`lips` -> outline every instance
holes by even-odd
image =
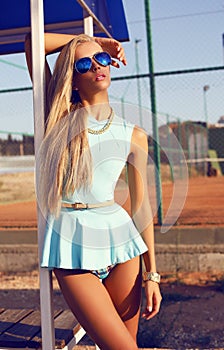
[[[106,75],[102,73],[98,74],[96,76],[96,81],[101,81],[105,79]]]

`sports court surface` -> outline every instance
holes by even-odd
[[[189,180],[187,196],[182,210],[177,220],[176,225],[217,225],[221,226],[224,225],[224,176],[218,176],[216,177],[196,177]],[[15,228],[17,227],[24,228],[36,227],[36,205],[35,201],[27,201],[14,203],[2,204],[0,206],[0,228]],[[173,191],[173,185],[170,181],[162,185],[163,203],[163,211],[165,216],[171,200]],[[122,202],[121,198],[124,197],[122,190],[116,193],[116,200]],[[129,200],[128,198],[125,204],[125,208],[129,208]],[[157,218],[155,217],[154,221],[157,225]]]

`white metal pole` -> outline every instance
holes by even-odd
[[[31,16],[32,51],[32,62],[33,84],[34,121],[35,145],[35,154],[37,155],[44,133],[45,98],[45,64],[44,33],[44,21],[43,0],[30,0]],[[51,350],[55,349],[55,343],[52,298],[52,283],[51,274],[46,269],[40,269],[40,297],[41,317],[42,339],[42,350]],[[38,238],[39,256],[40,258],[43,246],[45,222],[37,203],[38,229]],[[36,182],[38,185],[38,165],[36,162]]]
[[[86,13],[84,9],[83,13],[84,11],[84,33],[92,37],[93,35],[93,18],[90,16],[86,16]]]
[[[97,25],[108,37],[112,38],[112,36],[109,32],[105,27],[103,24],[97,17],[91,9],[86,3],[84,0],[77,0],[78,3],[83,7],[84,13],[84,18],[87,17],[87,13]],[[91,35],[89,33],[84,30],[85,34]]]
[[[93,22],[93,17],[87,14],[86,10],[84,8],[83,10],[84,26],[84,33],[90,36],[93,36],[94,35]],[[100,350],[100,349],[95,343],[95,350]]]

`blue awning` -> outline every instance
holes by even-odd
[[[24,39],[26,34],[31,31],[30,26],[30,0],[3,0],[1,3],[0,38],[0,54],[7,54],[23,52],[24,50]],[[44,15],[45,31],[51,32],[75,34],[79,34],[84,32],[83,19],[83,8],[76,0],[44,0]],[[111,36],[120,41],[128,41],[129,37],[122,0],[85,0],[86,3],[95,15],[104,26]],[[94,35],[101,36],[106,36],[102,29],[94,22]]]

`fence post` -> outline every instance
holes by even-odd
[[[161,173],[160,158],[160,146],[157,122],[156,100],[155,85],[154,69],[153,64],[152,43],[151,32],[150,13],[150,9],[149,0],[145,0],[145,9],[146,23],[147,31],[148,53],[149,69],[150,87],[151,107],[152,113],[153,135],[154,155],[154,159],[157,169],[155,169],[156,190],[156,194],[158,213],[158,225],[162,225],[163,220],[162,199]]]
[[[174,178],[173,165],[173,147],[171,143],[170,131],[170,127],[169,125],[170,121],[169,118],[169,114],[166,115],[167,119],[167,127],[168,133],[167,131],[168,141],[168,152],[169,158],[168,158],[170,169],[171,181],[174,182]]]

